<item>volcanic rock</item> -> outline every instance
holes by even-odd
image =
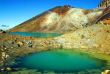
[[[109,6],[110,6],[110,0],[104,0],[100,2],[98,6],[99,7],[105,8]]]
[[[5,33],[7,33],[5,31],[1,30],[0,29],[0,34]]]
[[[13,28],[7,31],[14,32],[33,32],[48,33],[64,33],[68,31],[72,31],[76,30],[80,28],[86,27],[88,24],[93,22],[99,17],[101,16],[99,15],[102,15],[103,10],[87,10],[79,8],[74,8],[68,5],[64,5],[66,6],[59,6],[46,11],[47,12],[45,12],[30,19],[24,22]]]
[[[100,74],[110,74],[110,70],[105,70],[105,71]]]

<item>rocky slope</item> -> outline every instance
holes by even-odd
[[[64,48],[67,49],[74,49],[79,51],[86,50],[86,52],[91,52],[89,51],[93,52],[106,54],[110,56],[110,24],[99,23],[91,26],[90,26],[82,28],[79,29],[70,33],[66,34],[63,35],[58,37],[52,38],[48,37],[50,38],[38,38],[23,36],[15,35],[7,33],[1,33],[0,36],[0,69],[4,71],[5,67],[4,69],[3,66],[8,67],[4,64],[7,62],[7,59],[18,56],[28,55],[26,54],[33,53],[47,50],[58,49]],[[12,64],[12,62],[9,63]]]
[[[69,48],[69,49],[73,48],[77,48],[92,49],[99,49],[107,53],[109,53],[110,51],[110,25],[104,24],[96,24],[82,29],[79,29],[72,33],[63,35],[59,37],[57,37],[55,38],[58,43],[60,43],[63,48]]]
[[[26,55],[30,53],[40,52],[41,51],[53,49],[59,49],[63,48],[68,49],[78,49],[78,51],[82,50],[93,51],[91,52],[101,53],[105,54],[110,55],[110,23],[106,23],[106,22],[102,20],[110,18],[110,7],[105,8],[107,9],[101,10],[88,10],[73,8],[67,5],[68,6],[57,7],[49,10],[37,16],[36,16],[29,20],[9,30],[9,31],[14,32],[40,32],[51,33],[49,32],[56,33],[64,33],[68,31],[72,31],[69,33],[67,33],[61,36],[53,38],[47,37],[49,38],[38,38],[26,36],[13,35],[13,34],[6,33],[1,30],[0,33],[0,69],[2,69],[1,67],[5,65],[6,60],[13,57]],[[87,26],[90,23],[98,23],[90,26]],[[87,27],[85,27],[86,25]]]
[[[22,36],[10,34],[6,33],[0,34],[0,51],[4,52],[5,50],[8,55],[16,56],[20,56],[26,54],[40,51],[45,50],[53,49],[58,48],[63,48],[76,49],[74,48],[81,49],[91,49],[91,51],[94,49],[98,49],[94,51],[96,51],[106,54],[110,54],[110,25],[105,24],[101,24],[99,23],[88,27],[82,28],[67,34],[65,34],[61,36],[53,38],[38,38]]]
[[[3,67],[4,69],[4,66],[8,59],[19,56],[28,55],[26,54],[38,52],[51,49],[61,48],[60,44],[57,42],[52,38],[36,38],[27,36],[23,36],[17,35],[6,33],[0,33],[0,71]],[[1,70],[0,72],[1,74]]]
[[[59,6],[49,10],[45,12],[30,19],[25,22],[24,22],[17,26],[9,30],[11,32],[38,32],[51,33],[49,32],[54,33],[64,33],[68,31],[73,31],[75,30],[86,26],[90,23],[94,22],[97,18],[101,16],[103,12],[103,10],[89,10],[74,8],[68,5],[64,5],[66,6]]]
[[[108,6],[108,7],[104,9],[102,15],[96,20],[94,24],[98,23],[99,22],[104,20],[108,20],[109,22],[110,18],[110,6]]]
[[[98,6],[100,9],[100,7],[105,8],[109,6],[110,6],[110,0],[104,0],[100,2]]]

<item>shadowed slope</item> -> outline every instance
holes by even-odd
[[[102,15],[95,21],[95,25],[96,24],[101,21],[105,19],[109,19],[110,17],[110,6],[104,9]]]

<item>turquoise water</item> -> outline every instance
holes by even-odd
[[[19,35],[26,36],[30,36],[43,38],[50,37],[54,37],[61,36],[63,34],[51,33],[34,33],[22,32],[10,32],[8,33]]]
[[[63,50],[55,50],[45,51],[37,53],[36,53],[29,55],[18,58],[16,60],[17,65],[12,66],[12,68],[24,68],[31,69],[35,69],[41,72],[47,71],[50,72],[52,71],[57,73],[60,72],[69,73],[67,72],[71,73],[69,72],[75,72],[86,71],[94,69],[99,69],[105,64],[103,64],[104,62],[100,60],[96,59],[92,57],[87,54],[73,51],[74,50],[67,50],[61,49]]]

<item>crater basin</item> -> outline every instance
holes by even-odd
[[[105,61],[97,59],[93,57],[88,54],[76,51],[64,49],[59,49],[55,50],[52,50],[40,52],[31,54],[26,56],[20,57],[15,60],[17,64],[10,67],[15,68],[24,68],[36,70],[42,72],[50,72],[52,71],[57,73],[61,72],[59,73],[70,73],[75,72],[88,71],[92,71],[94,69],[102,70],[102,68],[104,65],[104,63]]]

